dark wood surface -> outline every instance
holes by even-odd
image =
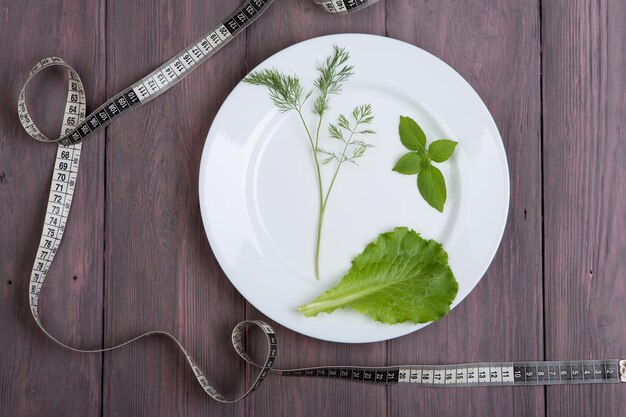
[[[472,84],[490,108],[503,137],[511,170],[511,208],[503,243],[486,276],[468,298],[445,319],[415,334],[385,343],[354,346],[315,341],[277,326],[282,344],[281,365],[431,363],[458,361],[612,358],[626,356],[626,104],[626,3],[622,0],[383,0],[374,7],[347,17],[328,16],[307,0],[277,0],[259,22],[165,96],[123,118],[86,143],[75,201],[64,243],[47,281],[43,314],[48,329],[70,344],[93,347],[119,342],[142,331],[161,328],[178,336],[218,388],[232,394],[251,377],[229,346],[229,332],[235,323],[245,318],[263,318],[232,287],[215,260],[203,232],[198,204],[197,173],[205,136],[222,101],[249,69],[285,46],[316,36],[344,32],[374,33],[408,41],[444,59]],[[26,305],[28,276],[40,232],[54,149],[28,139],[16,119],[16,99],[27,71],[40,58],[54,54],[64,58],[79,71],[86,85],[90,109],[149,72],[234,9],[239,2],[229,0],[99,1],[4,1],[0,10],[0,361],[0,416],[323,416],[493,416],[618,416],[624,409],[626,389],[619,385],[434,390],[271,378],[247,401],[225,407],[209,399],[197,385],[179,352],[159,339],[146,340],[119,351],[100,355],[81,355],[62,350],[37,331]],[[42,95],[32,106],[39,122],[54,132],[64,94],[61,74],[51,74],[32,87]]]
[[[593,357],[623,357],[626,353],[626,222],[626,1],[546,1],[543,8],[544,53],[543,68],[543,139],[545,313],[544,318],[546,334],[545,354],[547,358],[574,357],[586,359]],[[551,416],[585,415],[590,416],[612,416],[624,414],[625,393],[621,386],[549,387],[546,392],[546,406]]]
[[[16,113],[17,97],[28,72],[38,60],[51,55],[62,56],[76,68],[86,85],[90,107],[106,99],[105,75],[106,49],[102,40],[105,35],[105,1],[51,3],[43,7],[34,2],[16,2],[3,2],[0,13],[0,181],[0,355],[0,414],[4,416],[90,416],[99,414],[103,403],[101,384],[103,360],[101,355],[81,355],[60,349],[44,337],[32,319],[28,302],[28,281],[43,224],[56,146],[41,146],[25,136]],[[81,185],[74,198],[72,218],[67,227],[63,247],[51,269],[41,310],[45,325],[61,339],[74,345],[100,347],[103,334],[104,155],[104,134],[100,134],[84,149],[78,181]],[[52,72],[51,77],[34,79],[33,91],[39,91],[42,99],[29,102],[42,128],[51,135],[58,136],[62,111],[47,111],[48,106],[63,110],[67,88],[63,72]]]

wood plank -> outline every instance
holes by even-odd
[[[42,227],[56,149],[56,145],[43,145],[27,137],[20,124],[16,112],[17,97],[28,73],[38,60],[53,55],[62,57],[80,73],[86,85],[89,107],[100,101],[104,92],[105,45],[100,42],[104,33],[104,1],[83,2],[75,0],[29,3],[12,0],[2,2],[0,32],[3,58],[0,62],[0,115],[0,247],[0,352],[0,394],[1,414],[5,416],[42,416],[99,415],[101,407],[101,355],[81,355],[64,350],[46,338],[32,320],[28,302],[28,280]],[[44,325],[61,340],[74,346],[98,348],[102,340],[102,307],[104,135],[100,134],[84,146],[73,206],[63,243],[48,276],[43,292],[41,309]],[[30,90],[30,109],[41,127],[57,138],[65,104],[67,84],[65,71],[48,70],[36,79]]]
[[[245,38],[239,37],[168,93],[108,128],[107,146],[106,321],[105,338],[108,343],[120,342],[137,333],[153,329],[167,330],[179,337],[216,387],[226,394],[235,394],[245,373],[230,345],[229,338],[232,327],[244,317],[244,302],[219,269],[207,242],[201,220],[198,202],[198,170],[205,137],[215,113],[226,96],[244,74]],[[108,53],[109,95],[126,87],[177,53],[239,6],[229,0],[161,1],[112,1],[108,5],[108,41],[112,46]],[[208,398],[173,345],[163,340],[153,339],[105,356],[104,393],[104,415],[164,416],[179,415],[220,415],[243,414],[243,403],[233,406],[223,406]]]
[[[332,381],[281,378],[271,377],[248,401],[248,416],[326,416],[330,415],[353,416],[386,416],[386,388]],[[276,1],[259,22],[250,28],[248,34],[249,70],[277,51],[300,41],[332,33],[357,32],[384,34],[385,24],[384,2],[349,16],[331,16],[307,0],[295,1]],[[277,329],[281,345],[278,363],[279,367],[327,364],[359,364],[384,365],[386,358],[386,344],[350,345],[321,342],[295,333],[273,323],[248,304],[247,317],[253,319],[265,319]]]
[[[626,30],[626,3],[622,0],[605,0],[593,2],[578,0],[557,0],[543,3],[544,63],[544,132],[545,238],[546,356],[551,359],[623,358],[626,353],[626,313],[624,272],[626,268],[626,195],[624,185],[626,178],[626,150],[624,143],[626,128]],[[624,408],[626,393],[623,386],[550,386],[547,391],[547,411],[549,416],[615,416]]]
[[[415,334],[390,342],[389,355],[391,363],[447,363],[492,360],[540,360],[543,356],[542,300],[540,97],[540,43],[538,2],[522,2],[515,0],[504,0],[497,3],[485,0],[456,1],[398,0],[387,2],[387,26],[389,36],[410,42],[440,57],[463,75],[484,100],[493,115],[502,135],[509,160],[511,180],[511,202],[507,228],[499,251],[487,274],[466,300],[445,319]],[[431,416],[463,415],[468,416],[506,415],[511,416],[539,416],[544,414],[544,388],[476,388],[452,390],[430,390],[401,387],[389,390],[390,416],[406,416],[420,409],[420,414]]]

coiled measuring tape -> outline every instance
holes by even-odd
[[[152,100],[172,87],[213,55],[260,16],[275,0],[250,0],[220,24],[147,76],[107,101],[87,117],[84,87],[78,74],[59,57],[50,57],[39,61],[31,71],[18,99],[18,115],[25,130],[33,138],[42,142],[59,143],[42,234],[29,281],[29,301],[33,317],[44,334],[63,347],[77,352],[96,353],[118,349],[144,337],[159,335],[171,339],[184,354],[200,385],[211,398],[224,403],[236,402],[251,394],[270,373],[277,375],[327,378],[387,385],[404,384],[433,387],[570,384],[626,382],[626,360],[598,360],[551,362],[481,363],[457,365],[371,367],[345,367],[337,366],[280,370],[274,368],[278,347],[276,334],[269,325],[261,321],[243,321],[234,328],[231,339],[235,350],[243,360],[261,370],[245,394],[233,399],[226,398],[213,387],[180,342],[172,335],[163,331],[147,332],[122,344],[100,349],[81,349],[69,346],[58,340],[45,329],[39,317],[38,306],[44,281],[61,242],[70,210],[78,172],[82,141],[123,114]],[[25,94],[27,85],[37,73],[54,66],[64,66],[68,72],[68,93],[64,112],[61,138],[49,139],[37,128],[27,109]],[[267,353],[262,364],[255,361],[247,354],[243,341],[244,333],[249,326],[255,326],[263,332],[267,343]],[[330,13],[347,14],[372,5],[378,0],[312,0]]]

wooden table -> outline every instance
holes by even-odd
[[[408,41],[444,59],[473,85],[494,115],[507,149],[511,176],[511,203],[507,230],[496,258],[480,285],[448,317],[418,333],[384,343],[352,346],[315,341],[277,326],[282,343],[279,365],[437,363],[456,361],[568,359],[626,357],[626,0],[387,0],[349,17],[328,16],[307,0],[277,0],[259,22],[165,96],[118,121],[85,144],[76,197],[64,244],[50,273],[42,308],[47,328],[71,345],[96,347],[122,341],[143,330],[164,329],[179,337],[219,389],[234,394],[250,376],[227,342],[232,325],[245,318],[263,318],[233,288],[214,259],[201,224],[197,191],[197,174],[205,135],[220,104],[249,69],[284,47],[315,36],[343,32],[374,33]],[[4,0],[0,15],[0,416],[402,416],[616,416],[625,411],[626,385],[449,389],[388,388],[337,382],[271,377],[254,396],[235,405],[220,405],[203,394],[176,348],[155,338],[112,353],[83,355],[60,349],[43,336],[31,319],[27,302],[27,281],[40,232],[55,148],[27,139],[16,116],[16,97],[30,67],[39,59],[53,54],[65,58],[84,77],[90,109],[156,67],[239,5],[234,0],[91,0],[42,1]],[[64,95],[60,74],[56,84],[37,83],[42,98],[34,105],[41,124],[54,127]]]

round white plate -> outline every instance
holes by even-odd
[[[347,309],[308,319],[295,310],[337,283],[349,268],[352,259],[380,234],[404,225],[443,244],[460,287],[454,305],[460,303],[480,280],[496,253],[506,222],[509,198],[509,178],[505,151],[496,126],[487,108],[469,84],[449,66],[434,56],[412,45],[388,38],[361,34],[346,34],[317,38],[294,45],[272,56],[254,70],[275,67],[289,74],[298,74],[306,89],[313,88],[316,63],[330,55],[334,44],[349,50],[355,74],[339,95],[331,97],[331,109],[324,120],[334,122],[340,113],[350,114],[355,105],[371,103],[375,116],[373,128],[378,134],[365,138],[376,147],[368,150],[357,166],[343,166],[326,211],[321,252],[320,282],[314,279],[314,250],[318,208],[316,181],[310,147],[296,112],[280,113],[274,107],[265,88],[240,83],[225,101],[209,131],[202,157],[199,179],[201,211],[206,232],[215,256],[231,282],[252,305],[273,320],[299,333],[329,341],[355,343],[380,341],[404,335],[426,326],[410,324],[386,325]],[[399,140],[398,127],[400,115],[412,117],[424,128],[429,141],[445,138],[460,141],[457,150],[450,161],[439,165],[447,181],[448,199],[443,214],[428,206],[419,194],[415,176],[404,176],[391,171],[395,163],[406,151]],[[308,108],[306,114],[310,126],[317,120]],[[320,144],[332,142],[325,134]]]

